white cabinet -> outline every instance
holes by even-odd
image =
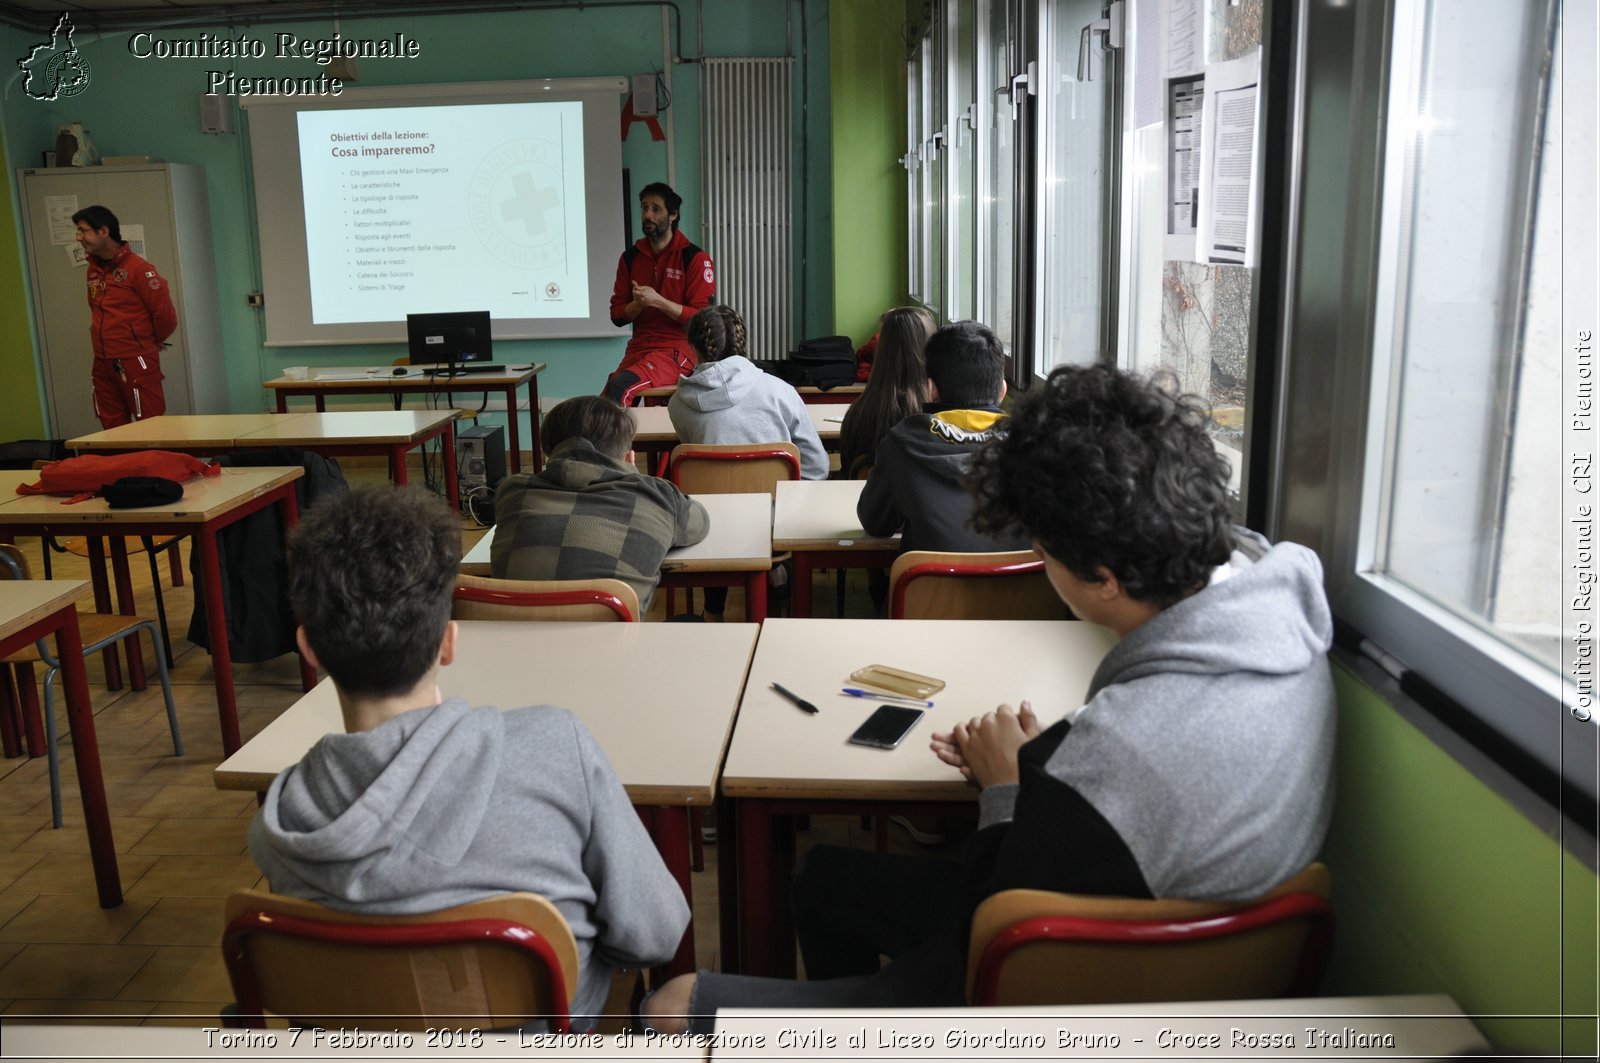
[[[187,164],[142,165],[18,170],[18,183],[51,436],[66,439],[101,429],[91,399],[92,351],[84,266],[74,263],[75,241],[67,237],[72,212],[91,205],[104,205],[118,217],[126,241],[130,226],[143,227],[144,255],[170,283],[179,325],[161,356],[168,413],[228,413],[226,382],[204,169]]]

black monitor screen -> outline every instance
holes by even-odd
[[[488,362],[492,360],[492,348],[490,332],[490,313],[486,311],[463,311],[457,312],[407,314],[407,327],[410,359],[413,364],[456,362]]]

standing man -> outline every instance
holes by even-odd
[[[646,185],[639,194],[643,237],[622,253],[610,306],[612,320],[619,328],[633,322],[633,333],[619,368],[609,377],[602,394],[625,406],[633,404],[642,389],[672,384],[692,371],[697,361],[686,337],[686,322],[709,304],[715,293],[713,265],[705,251],[688,241],[677,229],[682,198],[663,182]]]
[[[92,205],[71,215],[77,227],[76,239],[88,254],[87,287],[94,357],[92,383],[95,412],[105,429],[165,413],[159,352],[165,341],[176,329],[177,317],[168,285],[151,264],[122,241],[118,219],[106,206]]]

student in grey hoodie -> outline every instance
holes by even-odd
[[[795,918],[808,977],[825,981],[798,982],[703,973],[675,978],[645,1002],[646,1018],[655,1029],[708,1031],[718,1007],[946,1007],[964,1004],[965,953],[972,912],[983,898],[1011,887],[1141,898],[1244,900],[1266,893],[1315,859],[1331,816],[1334,695],[1326,659],[1333,632],[1316,555],[1297,544],[1273,544],[1230,523],[1226,466],[1206,436],[1204,405],[1110,368],[1064,366],[1018,400],[1004,434],[975,459],[976,522],[982,531],[1018,531],[1033,542],[1059,595],[1083,620],[1107,626],[1121,637],[1091,679],[1087,703],[1067,720],[1045,721],[1006,705],[935,736],[932,752],[981,788],[979,829],[963,863],[818,846],[795,878]]]
[[[705,308],[691,319],[686,333],[700,360],[693,373],[680,379],[668,405],[670,418],[680,442],[710,444],[794,443],[800,451],[802,479],[827,479],[830,461],[795,387],[755,366],[746,356],[746,326],[736,311],[721,305]]]
[[[442,697],[437,680],[456,652],[456,624],[450,620],[451,593],[460,555],[460,524],[438,499],[421,491],[384,486],[354,491],[317,508],[296,528],[290,543],[290,598],[301,624],[296,637],[306,658],[333,678],[346,731],[322,737],[301,761],[275,778],[249,832],[250,852],[274,891],[343,910],[376,913],[425,913],[516,890],[543,894],[560,910],[576,937],[581,975],[570,1002],[576,1029],[605,1005],[612,967],[656,965],[672,957],[689,919],[688,907],[592,734],[566,710],[540,706],[502,711]]]

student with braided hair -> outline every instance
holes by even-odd
[[[746,330],[740,315],[728,306],[718,305],[701,310],[689,322],[687,336],[699,359],[694,372],[681,380],[669,403],[669,413],[680,442],[714,444],[792,442],[800,449],[802,477],[806,479],[826,479],[829,471],[828,457],[798,393],[790,384],[757,368],[746,356]]]

